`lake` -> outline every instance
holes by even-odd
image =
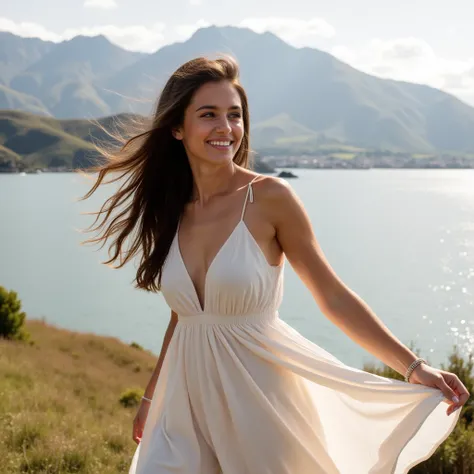
[[[473,348],[474,334],[474,170],[297,170],[299,178],[289,181],[304,204],[312,222],[316,236],[331,265],[346,284],[361,296],[397,337],[407,345],[413,341],[423,357],[428,357],[433,366],[446,361],[454,343],[466,354]],[[85,193],[90,183],[74,173],[46,173],[37,175],[0,175],[0,285],[17,291],[29,318],[44,318],[49,322],[64,328],[113,336],[127,342],[135,341],[154,352],[159,352],[170,312],[161,294],[149,294],[133,288],[134,265],[115,270],[99,263],[107,257],[106,249],[80,244],[87,236],[78,232],[91,222],[91,218],[80,213],[97,209],[110,190],[106,186],[86,202],[78,202],[78,197]],[[280,316],[304,335],[346,363],[358,368],[376,359],[350,339],[321,313],[311,295],[287,263],[285,271],[285,291]]]

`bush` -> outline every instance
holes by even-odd
[[[474,362],[472,353],[469,353],[466,361],[459,353],[458,347],[454,346],[452,352],[449,357],[449,363],[446,367],[444,364],[440,364],[440,369],[450,372],[455,373],[459,378],[471,395],[471,396],[461,410],[462,410],[462,417],[466,423],[466,425],[472,425],[474,412],[474,402],[473,398],[474,392],[474,379],[473,374]]]
[[[29,339],[29,335],[26,331],[23,326],[26,315],[24,312],[21,312],[21,300],[17,298],[17,293],[13,291],[7,291],[4,287],[0,286],[0,337],[15,340],[25,340]]]
[[[130,407],[138,406],[140,404],[142,395],[143,395],[143,390],[137,389],[129,389],[122,393],[122,394],[119,400],[120,404],[127,408]]]
[[[132,347],[139,350],[143,350],[143,347],[139,344],[135,342],[133,342],[129,345]]]

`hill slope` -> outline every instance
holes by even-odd
[[[135,407],[126,408],[118,402],[125,390],[135,388],[142,393],[150,377],[157,359],[153,354],[130,346],[113,338],[78,333],[57,328],[43,322],[31,320],[27,322],[26,329],[31,333],[34,345],[0,339],[0,391],[2,398],[0,405],[0,421],[3,427],[0,433],[0,457],[2,461],[2,473],[10,474],[21,472],[38,473],[89,473],[112,474],[127,472],[135,446],[132,440],[132,424],[136,411]]]
[[[0,159],[0,163],[9,161],[8,157],[16,156],[16,161],[20,160],[25,168],[35,167],[39,168],[50,167],[63,167],[72,168],[84,166],[88,163],[88,156],[93,156],[95,150],[93,144],[65,131],[63,122],[51,118],[14,111],[0,111],[0,146],[2,146],[4,159]]]

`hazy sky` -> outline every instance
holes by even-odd
[[[452,93],[474,106],[474,29],[471,22],[474,17],[474,2],[470,0],[389,0],[329,0],[325,2],[310,0],[235,0],[231,2],[225,0],[45,0],[0,0],[0,30],[6,30],[22,36],[35,36],[46,40],[59,41],[80,34],[92,35],[102,33],[115,43],[127,49],[153,52],[165,44],[187,39],[197,28],[211,24],[246,26],[259,32],[270,30],[295,47],[308,46],[324,50],[357,68],[375,75],[429,84]]]

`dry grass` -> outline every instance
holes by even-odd
[[[27,321],[26,328],[31,334],[34,345],[0,339],[0,473],[5,474],[15,473],[56,474],[78,473],[85,474],[107,474],[127,472],[135,446],[131,438],[132,422],[136,408],[124,408],[119,402],[122,393],[131,388],[143,389],[148,381],[157,359],[153,354],[127,345],[115,339],[88,334],[82,334],[60,329],[40,321]]]

